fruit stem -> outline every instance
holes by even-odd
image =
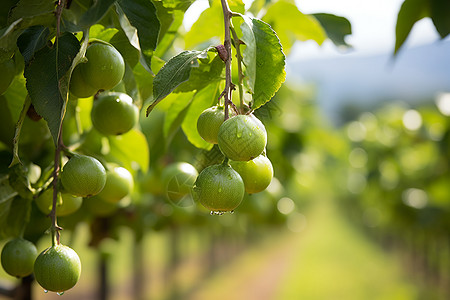
[[[52,243],[53,246],[60,244],[60,234],[59,232],[62,228],[58,226],[57,221],[56,210],[58,191],[58,177],[60,169],[61,159],[61,150],[64,146],[62,140],[62,122],[61,120],[55,151],[55,155],[53,175],[53,196],[52,209],[49,215],[52,221],[51,225]],[[57,21],[57,28],[56,39],[55,43],[57,47],[60,34],[60,29],[61,15],[66,3],[66,0],[58,0],[55,14]]]
[[[225,156],[223,161],[222,164],[223,165],[228,166],[229,164],[229,158]]]
[[[231,73],[231,59],[232,61],[231,52],[231,43],[230,26],[230,22],[232,15],[232,13],[229,8],[228,4],[226,0],[221,0],[222,10],[223,8],[224,22],[225,34],[224,41],[224,45],[225,49],[228,54],[225,63],[225,70],[226,74],[225,83],[225,87],[219,98],[224,97],[224,103],[225,115],[224,120],[227,120],[229,117],[228,106],[231,101],[231,92],[233,87]]]
[[[242,62],[243,60],[240,49],[240,45],[244,43],[238,38],[238,36],[231,23],[230,28],[231,32],[233,36],[234,43],[234,47],[236,51],[237,64],[238,72],[238,77],[239,99],[240,101],[239,106],[239,110],[242,115],[244,112],[244,102],[243,83],[243,79],[244,77],[242,69]]]

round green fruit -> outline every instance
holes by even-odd
[[[83,155],[74,155],[65,165],[61,173],[60,178],[65,191],[70,194],[81,197],[87,197],[98,194],[104,188],[106,181],[106,171],[102,164],[96,159],[92,157]]]
[[[223,154],[233,161],[248,161],[260,155],[266,146],[267,142],[267,133],[263,124],[253,115],[238,115],[227,120],[221,125],[218,134],[218,145]]]
[[[262,191],[266,189],[270,183],[273,177],[273,168],[271,163],[269,159],[263,155],[261,155],[249,161],[230,161],[230,164],[234,170],[236,170],[241,176],[243,180],[245,187],[246,192],[250,194],[257,193]]]
[[[111,165],[106,172],[106,183],[103,190],[96,196],[107,202],[116,203],[126,196],[132,192],[134,186],[134,182],[132,174],[126,169],[122,167],[115,165]]]
[[[7,90],[15,76],[15,64],[13,59],[9,59],[5,61],[0,63],[0,95],[1,95]]]
[[[24,277],[29,275],[33,272],[33,268],[34,262],[38,253],[36,248],[34,244],[27,240],[20,238],[16,238],[6,243],[1,253],[1,262],[2,266],[6,273],[16,277]]]
[[[219,106],[215,106],[207,109],[202,112],[198,119],[197,124],[197,129],[200,136],[206,141],[213,144],[218,144],[218,133],[220,127],[224,121],[224,108]]]
[[[70,83],[69,89],[71,93],[75,96],[79,98],[85,98],[90,97],[96,94],[98,90],[87,83],[83,77],[82,70],[82,68],[83,64],[78,64],[75,68],[72,73]]]
[[[85,198],[83,202],[84,207],[93,215],[101,217],[104,217],[112,215],[113,213],[117,211],[119,207],[119,203],[116,203],[108,202],[97,196],[92,196],[94,197]]]
[[[95,100],[91,112],[91,117],[93,125],[100,133],[107,135],[119,135],[127,132],[133,128],[139,119],[139,109],[134,105],[131,97],[123,93],[106,93]]]
[[[66,216],[71,214],[78,210],[81,207],[83,199],[81,197],[77,197],[66,193],[58,193],[56,212],[56,216]],[[47,215],[51,212],[53,201],[53,189],[48,189],[37,198],[36,199],[36,204],[40,211]]]
[[[204,169],[197,178],[193,190],[194,199],[199,202],[213,213],[220,214],[225,212],[232,211],[238,207],[242,201],[245,191],[244,183],[240,175],[227,164],[219,164],[210,166]]]
[[[198,172],[195,167],[188,163],[184,162],[178,162],[170,165],[165,168],[162,173],[162,178],[165,192],[167,199],[177,206],[188,206],[193,204],[190,197],[193,186],[198,175]]]
[[[60,244],[48,248],[39,254],[34,264],[34,272],[36,281],[47,291],[59,292],[63,292],[75,286],[80,276],[81,270],[81,262],[76,252],[69,247]]]

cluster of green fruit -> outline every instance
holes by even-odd
[[[267,142],[267,135],[264,125],[253,114],[245,115],[235,115],[230,111],[231,118],[225,120],[224,107],[214,106],[204,111],[200,116],[197,123],[197,128],[201,137],[209,143],[216,144],[226,158],[223,163],[209,166],[202,170],[200,175],[193,166],[186,163],[178,163],[171,166],[162,173],[168,199],[176,202],[192,192],[193,198],[200,203],[214,214],[222,214],[226,212],[233,212],[242,202],[245,191],[249,194],[257,193],[266,189],[273,177],[273,168],[271,163],[264,153]]]
[[[33,243],[27,240],[20,238],[16,238],[6,243],[1,252],[1,263],[4,270],[9,274],[18,278],[24,277],[33,273],[37,282],[47,291],[52,291],[61,294],[65,291],[73,287],[77,282],[80,276],[81,270],[81,262],[76,252],[69,247],[60,244],[51,246],[43,251],[38,255],[37,249]]]
[[[123,93],[112,92],[98,93],[112,88],[118,84],[123,78],[125,66],[122,56],[113,46],[102,42],[94,42],[87,48],[86,53],[87,62],[81,63],[74,69],[70,84],[70,92],[79,99],[96,95],[91,112],[91,118],[93,126],[96,130],[105,135],[119,135],[127,132],[135,126],[139,117],[139,108],[133,104],[131,97]],[[65,164],[60,174],[55,212],[57,216],[67,216],[77,211],[83,205],[83,197],[86,208],[96,215],[102,215],[113,212],[117,207],[117,203],[129,195],[133,191],[134,182],[132,174],[126,169],[116,164],[108,163],[103,164],[94,157],[73,153]],[[27,276],[34,272],[37,282],[47,291],[62,293],[75,285],[79,278],[81,270],[81,264],[78,256],[74,250],[57,242],[45,250],[38,257],[36,248],[33,243],[21,238],[16,238],[7,243],[2,251],[1,258],[2,265],[6,272],[12,276],[21,277]],[[51,214],[53,203],[53,189],[49,188],[42,191],[35,201],[37,207],[46,215]]]

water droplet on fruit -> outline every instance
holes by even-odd
[[[210,215],[214,215],[215,214],[213,210],[212,212],[211,210]]]
[[[64,292],[57,292],[57,295],[61,296],[64,295]]]
[[[221,193],[222,192],[222,188],[220,187],[219,186],[218,192]]]
[[[252,134],[253,133],[249,132],[249,136],[252,136]]]
[[[44,293],[49,293],[47,292],[49,291],[44,289]]]

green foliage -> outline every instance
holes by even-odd
[[[249,17],[244,17],[244,23],[240,26],[243,33],[242,39],[246,46],[243,55],[243,60],[246,67],[246,74],[248,82],[249,90],[253,95],[252,104],[252,108],[256,109],[270,100],[285,80],[285,56],[282,50],[282,47],[276,34],[269,25],[257,19]]]
[[[419,0],[405,0],[402,5],[397,17],[396,32],[396,40],[394,54],[396,54],[404,43],[415,23],[425,17],[431,17],[434,24],[442,39],[446,37],[450,32],[450,21],[448,17],[450,13],[450,2],[443,0],[429,0],[425,1]]]
[[[72,66],[72,63],[80,48],[78,41],[72,33],[64,33],[58,40],[57,44],[53,47],[47,46],[35,53],[34,58],[31,63],[25,67],[24,75],[27,80],[27,89],[31,98],[31,101],[35,108],[38,114],[42,116],[47,122],[55,144],[57,143],[62,121],[64,116],[68,92],[66,85],[65,90],[60,89],[63,78]]]
[[[283,47],[283,50],[287,55],[295,40],[305,41],[308,40],[315,40],[320,46],[326,38],[326,34],[320,23],[313,17],[302,13],[293,2],[282,0],[274,3],[269,6],[262,20],[270,24],[277,33]]]

